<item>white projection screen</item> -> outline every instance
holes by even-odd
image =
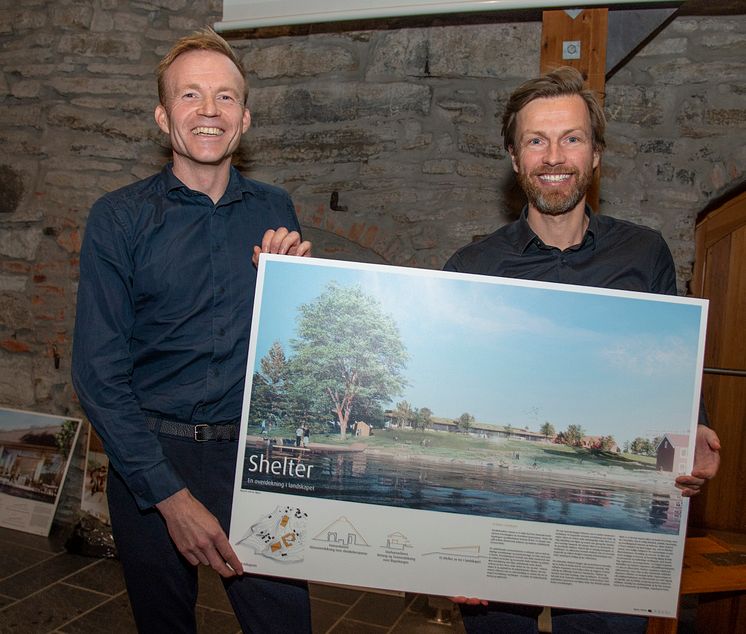
[[[548,9],[568,6],[567,0],[377,0],[224,0],[222,21],[215,23],[215,30],[223,32],[227,31],[272,26],[315,23],[388,17],[516,9]],[[622,0],[582,0],[572,5],[578,7],[599,5],[630,4]],[[660,0],[638,0],[633,4],[661,4]]]

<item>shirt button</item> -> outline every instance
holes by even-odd
[[[217,293],[219,294],[223,294],[225,290],[224,287],[220,286],[219,288],[218,286]]]
[[[225,332],[224,328],[219,328],[218,331],[217,330],[219,336],[223,336],[225,333]]]
[[[212,368],[211,370],[211,374],[216,377],[219,376],[220,372],[219,368]]]

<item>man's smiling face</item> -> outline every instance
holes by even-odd
[[[517,177],[528,198],[529,206],[546,215],[562,215],[585,203],[585,195],[591,183],[593,170],[599,163],[600,154],[593,147],[590,116],[583,98],[577,95],[542,98],[531,101],[517,113],[516,120],[515,146],[511,148],[511,157]]]
[[[245,81],[238,69],[228,57],[214,51],[194,50],[179,55],[165,73],[166,104],[159,104],[155,111],[155,119],[162,131],[170,136],[174,157],[174,172],[197,169],[201,166],[211,165],[216,166],[228,162],[240,143],[241,136],[250,126],[250,115],[244,104]]]

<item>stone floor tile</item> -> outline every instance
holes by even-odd
[[[357,601],[365,592],[360,590],[326,584],[314,583],[310,583],[309,588],[311,597],[339,603],[347,605],[351,605]]]
[[[35,535],[21,531],[0,527],[0,542],[5,542],[32,549],[43,551],[49,553],[58,553],[64,551],[64,544],[70,532],[69,528],[53,525],[49,536],[43,536]]]
[[[0,631],[4,634],[45,634],[55,629],[90,610],[101,601],[101,595],[82,589],[60,584],[54,584],[31,596],[8,606],[0,610]],[[103,629],[100,620],[98,632],[105,631],[110,632],[108,626]]]
[[[60,553],[0,581],[0,594],[21,599],[86,567],[94,564],[97,560],[67,553]]]
[[[227,613],[223,611],[212,610],[198,605],[196,614],[197,618],[197,630],[198,634],[234,634],[240,631],[240,626],[233,612]]]
[[[347,619],[366,622],[376,625],[389,627],[394,624],[405,608],[405,600],[403,597],[383,595],[374,593],[365,593],[363,597],[350,609],[346,616]]]
[[[56,556],[52,553],[27,547],[10,542],[0,541],[0,579],[4,579],[54,556]]]
[[[59,634],[100,634],[104,632],[108,634],[137,634],[137,630],[126,593],[123,592],[112,598],[105,598],[103,602],[78,618],[70,621],[58,628]]]
[[[92,560],[94,563],[75,574],[65,579],[64,583],[110,595],[116,595],[121,593],[125,588],[125,584],[120,563],[116,560],[106,559]]]
[[[388,628],[367,623],[358,621],[344,619],[327,632],[330,634],[381,634],[387,632]]]
[[[345,613],[350,607],[339,603],[321,600],[311,597],[312,630],[314,634],[322,634],[328,631]]]
[[[199,566],[199,591],[197,603],[208,608],[233,613],[232,607],[228,598],[221,580],[219,574],[212,569],[205,566]]]

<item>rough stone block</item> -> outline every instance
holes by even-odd
[[[342,84],[316,84],[312,86],[279,86],[257,89],[250,94],[250,107],[254,115],[254,122],[258,125],[329,123],[348,121],[375,116],[393,117],[403,113],[427,114],[430,107],[431,92],[429,86],[399,83],[369,85],[360,83]]]
[[[453,123],[477,123],[482,121],[484,117],[483,109],[478,103],[470,102],[457,99],[447,98],[437,100],[436,104],[450,115]]]
[[[0,293],[14,292],[21,293],[26,290],[28,281],[27,277],[24,277],[16,275],[12,275],[0,274]]]
[[[687,51],[688,39],[683,37],[665,38],[667,37],[658,36],[641,49],[636,55],[641,57],[645,57],[661,55],[670,55],[683,54]]]
[[[39,130],[42,125],[42,111],[40,105],[36,104],[6,104],[0,103],[0,121],[12,121],[14,127],[23,126],[30,126]],[[33,134],[37,134],[39,132],[33,131],[29,131]]]
[[[399,29],[378,34],[367,66],[366,78],[373,81],[380,80],[400,79],[406,77],[429,77],[427,32],[422,29]]]
[[[22,260],[33,261],[41,240],[41,231],[35,227],[27,228],[12,228],[4,230],[0,233],[0,255],[11,258]]]
[[[23,354],[12,354],[5,352],[0,352],[0,402],[13,406],[28,407],[34,403],[34,396],[32,366],[32,356]]]
[[[707,48],[716,49],[719,56],[726,54],[731,54],[742,57],[746,46],[746,33],[726,32],[720,32],[707,35],[701,39],[700,44]]]
[[[50,85],[63,95],[93,94],[112,95],[153,95],[155,82],[151,80],[137,80],[127,77],[110,76],[105,78],[81,77],[67,77],[63,76],[50,79]]]
[[[429,75],[436,77],[485,77],[500,78],[517,77],[523,80],[538,74],[541,33],[541,23],[526,22],[522,23],[496,24],[458,27],[447,27],[429,30]]]
[[[435,159],[426,161],[422,165],[422,172],[425,174],[451,174],[455,171],[456,161],[449,159]]]
[[[114,21],[111,13],[107,11],[103,11],[98,9],[94,11],[90,28],[92,32],[97,33],[95,32],[103,33],[111,31],[114,27]]]
[[[65,105],[59,105],[51,108],[48,114],[48,120],[51,126],[98,134],[105,138],[124,139],[137,142],[147,139],[154,139],[158,137],[158,133],[151,121],[144,121],[142,117],[138,117],[126,115],[120,116],[112,116],[111,112],[101,111],[89,111]]]
[[[691,85],[711,82],[713,78],[717,78],[717,82],[729,82],[742,81],[746,73],[746,61],[695,61],[682,57],[677,57],[671,60],[665,60],[658,64],[651,64],[646,70],[657,85]]]
[[[126,33],[107,34],[99,33],[89,33],[85,34],[75,34],[63,35],[60,39],[56,50],[61,54],[78,55],[85,57],[99,57],[119,60],[123,59],[134,61],[140,59],[142,51],[142,44],[134,35]]]
[[[136,0],[131,2],[133,7],[149,10],[162,8],[174,12],[180,11],[186,7],[188,3],[188,0],[142,0],[138,1]]]
[[[496,138],[492,135],[472,132],[461,132],[458,136],[457,146],[460,151],[475,156],[501,159],[506,156],[501,139]]]
[[[18,5],[19,8],[9,9],[3,9],[0,13],[0,23],[10,25],[13,32],[19,33],[23,31],[38,29],[47,25],[48,12],[33,7],[26,3],[22,5]]]
[[[286,77],[298,77],[319,76],[355,70],[357,66],[357,62],[352,52],[342,46],[316,45],[309,39],[304,44],[294,43],[283,44],[255,49],[243,56],[243,63],[248,73],[262,79]]]
[[[146,15],[138,15],[131,12],[115,12],[112,17],[114,31],[142,33],[150,26],[150,18]]]
[[[11,84],[9,94],[18,99],[35,98],[39,96],[41,89],[41,83],[36,80],[23,80]]]
[[[611,122],[619,122],[632,123],[639,126],[649,128],[661,124],[664,120],[667,109],[667,102],[670,98],[651,87],[618,85],[607,85],[605,107],[607,119]]]
[[[89,29],[93,18],[93,11],[92,7],[83,5],[72,5],[66,6],[57,4],[53,6],[51,12],[52,22],[56,28],[65,29]]]

